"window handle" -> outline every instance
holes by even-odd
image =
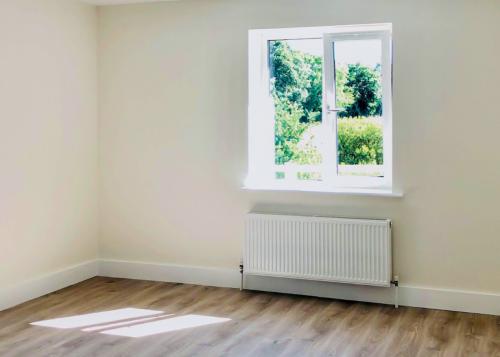
[[[329,113],[334,112],[340,112],[344,110],[344,108],[332,108],[329,106],[327,106],[327,110]]]

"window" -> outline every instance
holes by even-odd
[[[377,191],[390,191],[392,186],[392,71],[391,24],[346,26],[259,30],[251,30],[249,34],[249,172],[246,183],[248,188],[324,191],[353,191],[365,189]]]

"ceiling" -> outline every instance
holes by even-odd
[[[80,0],[86,3],[97,5],[115,5],[122,4],[141,3],[151,2],[170,1],[178,1],[176,0]]]

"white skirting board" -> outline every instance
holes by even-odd
[[[151,263],[111,260],[97,260],[83,263],[12,287],[0,289],[0,311],[16,305],[96,276],[163,281],[222,287],[240,288],[240,275],[238,269],[227,269]],[[388,304],[394,304],[394,288],[383,288],[280,278],[253,276],[246,276],[245,285],[246,289],[315,296],[320,297]],[[409,286],[401,284],[399,290],[399,305],[496,315],[500,315],[500,294]]]
[[[170,264],[161,264],[112,260],[101,260],[99,270],[100,276],[146,280],[170,282],[210,286],[235,288],[239,287],[240,275],[238,270],[189,266]]]
[[[0,311],[4,310],[22,303],[50,293],[78,283],[98,275],[99,267],[99,262],[96,260],[75,265],[52,273],[41,276],[25,282],[20,283],[11,287],[4,288],[0,288]]]
[[[251,276],[246,278],[246,287],[250,289],[321,297],[364,302],[369,302],[394,305],[395,288],[382,288],[358,285],[338,284],[322,282]],[[500,295],[487,293],[408,286],[400,284],[399,289],[399,305],[414,307],[495,315],[500,315]]]
[[[178,265],[109,260],[100,260],[100,276],[186,283],[211,286],[240,288],[240,275],[237,269],[208,268]],[[394,304],[394,288],[385,288],[290,279],[255,276],[245,276],[245,288],[251,290],[257,290],[358,301],[388,304]],[[455,311],[500,315],[500,294],[493,294],[478,292],[408,286],[401,284],[399,288],[399,305]]]

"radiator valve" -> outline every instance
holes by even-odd
[[[399,307],[399,287],[399,276],[395,274],[393,282],[392,280],[391,283],[392,284],[395,286],[395,300],[394,304],[396,309]]]

